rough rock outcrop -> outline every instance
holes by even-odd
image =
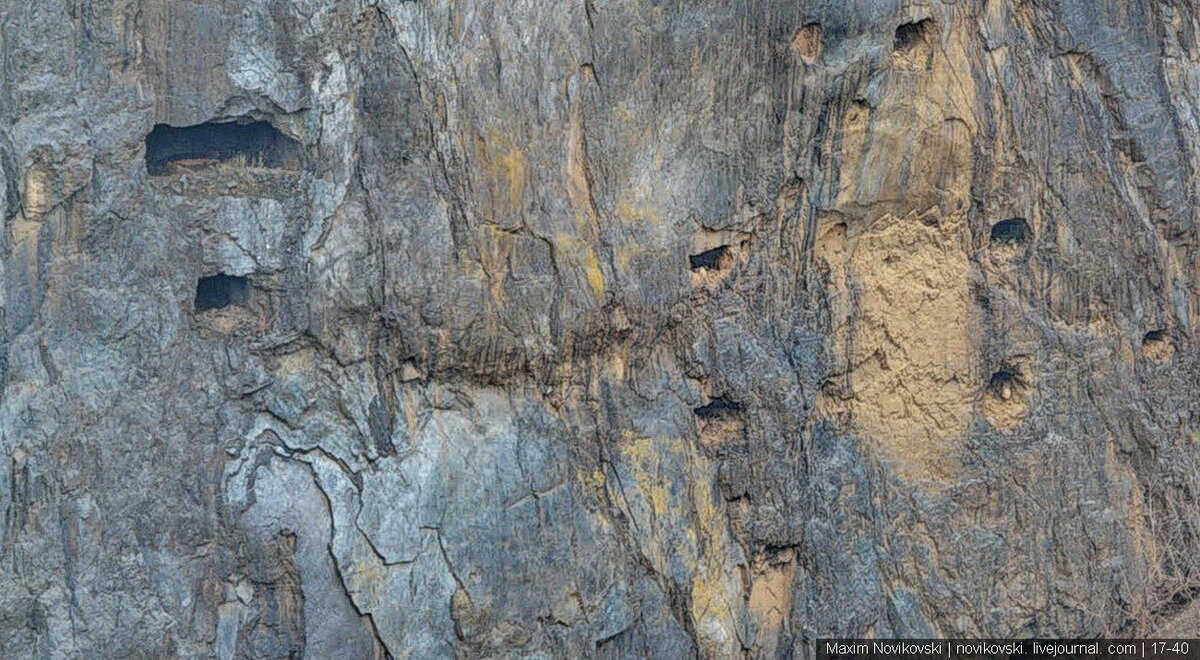
[[[0,10],[0,645],[4,657],[791,656],[819,636],[1078,636],[1200,631],[1191,599],[1200,593],[1200,369],[1197,365],[1200,277],[1196,237],[1200,160],[1200,5],[1186,0],[827,0],[783,1],[291,0],[7,0]]]

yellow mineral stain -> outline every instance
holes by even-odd
[[[19,246],[29,249],[36,250],[37,241],[40,230],[41,224],[37,222],[21,219],[20,216],[13,222],[11,229],[14,246]]]
[[[584,269],[588,284],[596,298],[602,297],[606,289],[606,285],[599,261],[592,246],[599,240],[599,215],[594,201],[586,147],[584,122],[581,101],[572,98],[572,108],[567,138],[565,174],[567,195],[574,213],[573,218],[577,236],[587,237],[574,247],[580,264]]]
[[[598,298],[602,297],[606,290],[606,284],[597,255],[592,247],[574,235],[560,234],[555,236],[553,242],[557,251],[568,261],[574,263],[582,269],[588,285],[593,294]]]
[[[692,617],[695,622],[702,646],[706,647],[707,655],[714,657],[732,657],[740,645],[736,637],[738,626],[735,609],[740,603],[741,594],[737,584],[730,580],[720,567],[715,566],[716,560],[710,560],[708,564],[692,582]]]
[[[704,479],[692,480],[692,498],[696,513],[698,541],[694,541],[700,553],[692,586],[692,616],[709,651],[721,656],[737,646],[736,633],[739,626],[734,613],[742,598],[740,581],[730,573],[735,570],[734,559],[731,553],[725,512],[714,505],[711,481]],[[692,460],[700,460],[699,456],[693,453]]]
[[[493,211],[497,219],[520,212],[523,205],[527,175],[527,155],[508,137],[497,132],[490,132],[475,141],[475,155],[488,182],[487,186],[494,206]]]
[[[24,183],[23,209],[26,219],[36,221],[45,216],[49,209],[48,198],[48,176],[45,168],[34,166],[26,172]]]
[[[634,191],[632,199],[625,197],[618,200],[615,211],[618,218],[623,221],[638,223],[657,224],[662,222],[662,216],[657,207],[643,197],[641,191]]]
[[[756,645],[768,655],[774,655],[773,651],[778,642],[786,620],[791,610],[792,600],[792,583],[795,571],[794,554],[790,551],[786,551],[772,561],[762,560],[756,561],[752,569],[753,578],[748,602],[749,614],[758,627],[759,633],[756,639]]]
[[[576,479],[587,488],[602,488],[606,482],[606,478],[603,472],[598,468],[588,472],[580,470],[576,472]]]
[[[602,297],[605,291],[605,284],[604,280],[597,257],[594,251],[589,248],[585,255],[585,266],[589,285],[593,293],[597,297]]]
[[[691,613],[706,656],[725,657],[739,651],[736,633],[740,626],[736,612],[740,611],[742,587],[736,571],[726,514],[722,502],[714,496],[715,468],[693,443],[680,438],[647,438],[629,434],[623,436],[619,449],[622,461],[628,468],[634,483],[627,506],[645,534],[643,549],[652,563],[664,571],[672,562],[681,560],[691,573]],[[664,475],[678,473],[681,469],[687,476],[685,488],[672,488],[664,484]],[[681,519],[688,521],[682,527],[670,523]]]
[[[818,272],[827,273],[831,293],[835,351],[842,357],[839,372],[827,381],[818,400],[819,413],[856,436],[885,459],[897,477],[937,489],[952,483],[961,469],[962,440],[979,412],[979,393],[987,374],[979,374],[980,320],[970,293],[971,242],[965,214],[972,193],[975,90],[970,80],[956,74],[970,59],[965,45],[951,39],[929,57],[929,71],[914,75],[905,71],[887,79],[894,93],[882,95],[878,106],[851,104],[841,116],[840,146],[844,172],[835,207],[819,224],[814,253]]]
[[[822,397],[818,406],[832,419],[846,419],[839,413],[848,413],[851,427],[888,455],[900,477],[948,483],[959,467],[955,449],[971,423],[977,387],[971,371],[978,339],[969,292],[969,266],[965,215],[933,220],[929,218],[884,219],[878,228],[859,236],[846,262],[847,281],[860,292],[857,308],[841,317],[857,316],[858,321],[842,327],[835,340],[849,367],[839,397]],[[831,247],[830,256],[846,246]]]
[[[615,255],[615,262],[617,267],[621,273],[627,273],[632,262],[635,256],[639,255],[642,251],[637,245],[623,245],[617,248]]]
[[[505,305],[504,283],[508,270],[508,259],[512,244],[512,235],[494,224],[485,224],[480,229],[480,243],[479,247],[481,266],[486,275],[489,284],[488,289],[491,300],[498,306]]]
[[[405,399],[404,411],[406,426],[410,434],[415,434],[418,427],[417,409],[419,402],[417,399],[417,393],[413,387],[405,387],[403,395]]]
[[[526,177],[526,159],[523,153],[515,149],[503,154],[500,158],[499,163],[507,184],[507,191],[508,211],[518,211],[523,200]]]
[[[574,101],[568,133],[566,175],[567,195],[576,214],[577,221],[584,223],[579,229],[594,230],[598,217],[594,202],[587,156],[582,110],[582,103]]]
[[[798,29],[794,34],[791,44],[792,49],[799,55],[805,64],[814,64],[819,58],[823,48],[823,34],[821,25],[817,23],[810,23]]]

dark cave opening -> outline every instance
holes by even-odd
[[[1165,329],[1155,329],[1145,333],[1142,340],[1141,349],[1141,356],[1155,363],[1162,363],[1167,361],[1172,357],[1174,350],[1169,332]]]
[[[1017,375],[1013,372],[1005,369],[1001,369],[993,373],[990,378],[988,386],[989,392],[1001,399],[1006,401],[1012,398],[1014,387],[1018,384]]]
[[[1018,217],[1005,220],[996,224],[991,228],[990,235],[991,244],[995,246],[1009,246],[1026,244],[1032,236],[1032,231],[1027,221],[1023,218]]]
[[[911,53],[921,46],[929,43],[930,39],[929,33],[933,23],[931,19],[924,19],[919,21],[907,23],[898,26],[895,32],[893,48],[896,53]]]
[[[147,171],[151,176],[163,176],[191,169],[223,164],[228,164],[239,167],[255,167],[285,169],[299,169],[302,149],[297,141],[285,135],[267,121],[229,121],[225,122],[209,122],[193,126],[177,127],[161,124],[156,125],[145,140],[145,160]]]
[[[723,245],[688,257],[691,270],[705,269],[716,270],[722,268],[726,265],[728,260],[723,260],[731,248],[727,245]]]
[[[250,291],[250,284],[248,279],[244,277],[221,274],[200,278],[197,282],[194,307],[197,312],[221,308],[233,305],[246,303],[249,299]]]
[[[734,416],[741,411],[741,405],[726,398],[722,397],[718,397],[711,400],[709,403],[694,409],[695,415],[702,419],[707,419],[728,418]]]

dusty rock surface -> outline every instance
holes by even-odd
[[[1200,3],[1184,0],[671,0],[354,0],[3,0],[0,28],[0,657],[792,657],[818,636],[1078,636],[1197,632],[1194,599],[1200,592],[1200,419],[1198,209],[1200,191]]]

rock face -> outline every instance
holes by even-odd
[[[444,657],[448,656],[771,657],[806,655],[817,636],[1081,636],[1200,631],[1190,600],[1200,594],[1200,412],[1197,324],[1200,320],[1200,4],[1184,0],[843,0],[694,2],[477,0],[11,0],[0,8],[0,451],[0,655],[7,657]]]

